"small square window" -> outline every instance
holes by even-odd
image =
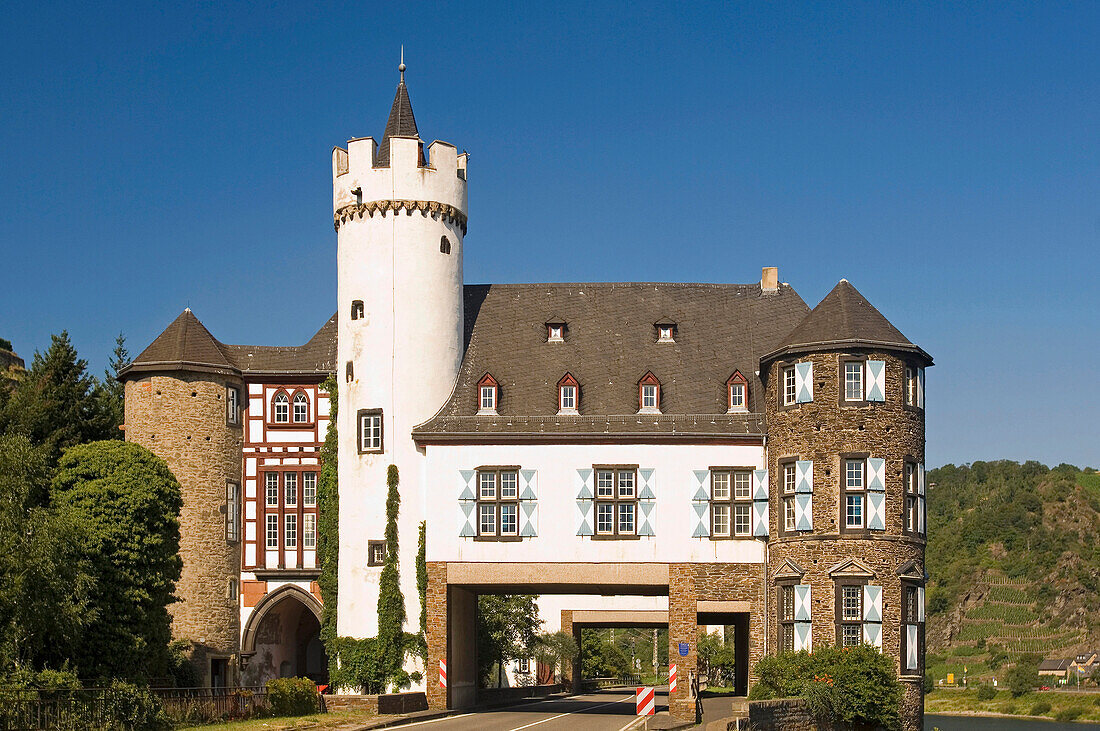
[[[359,451],[363,453],[368,452],[383,452],[383,416],[381,410],[364,410],[359,412]]]
[[[381,566],[385,563],[386,553],[386,542],[382,540],[372,540],[368,542],[368,566]]]
[[[673,330],[672,326],[663,325],[658,328],[659,333],[658,342],[673,342]]]
[[[550,324],[548,327],[548,342],[563,342],[563,325],[559,324]]]

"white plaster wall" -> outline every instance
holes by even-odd
[[[387,467],[396,464],[402,477],[399,525],[401,588],[405,598],[409,631],[417,631],[420,611],[415,572],[418,530],[425,513],[421,479],[423,457],[409,436],[413,427],[431,417],[446,401],[455,382],[461,358],[463,311],[462,229],[444,218],[401,211],[343,222],[338,231],[338,326],[340,545],[338,632],[346,636],[369,637],[377,633],[376,607],[381,567],[367,567],[368,541],[384,539]],[[429,149],[431,168],[418,168],[416,139],[391,138],[391,167],[372,169],[374,141],[366,138],[348,143],[349,172],[334,176],[334,210],[355,202],[354,188],[362,188],[362,202],[377,200],[432,200],[466,210],[466,182],[457,173],[466,163],[449,144],[436,142]],[[384,453],[359,455],[357,447],[357,410],[383,409]],[[364,317],[352,322],[349,311],[353,300],[364,301]],[[439,252],[442,235],[451,241],[450,255]],[[346,381],[346,362],[353,361],[355,381]]]
[[[450,445],[428,447],[425,469],[429,533],[426,549],[427,561],[516,562],[764,562],[764,538],[748,538],[713,541],[708,538],[692,538],[696,517],[691,505],[696,483],[693,471],[721,465],[764,469],[764,448],[757,446],[687,445]],[[628,540],[596,540],[576,535],[578,523],[576,500],[578,488],[577,470],[599,464],[632,464],[654,469],[652,484],[656,497],[654,536]],[[477,541],[459,536],[463,519],[458,499],[462,484],[459,470],[473,470],[482,465],[514,465],[537,471],[538,536],[517,542]]]

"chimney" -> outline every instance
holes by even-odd
[[[763,294],[776,294],[778,291],[778,271],[777,267],[762,267],[761,288]]]

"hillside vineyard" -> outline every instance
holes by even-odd
[[[382,141],[356,137],[331,155],[338,270],[337,313],[300,347],[226,345],[217,340],[188,309],[126,368],[126,435],[166,459],[183,487],[181,602],[173,607],[175,634],[196,641],[195,658],[208,684],[257,683],[284,674],[327,680],[327,660],[318,636],[321,611],[317,557],[319,451],[331,414],[322,382],[332,374],[338,379],[339,525],[339,635],[366,638],[378,633],[376,610],[383,561],[387,469],[395,464],[400,472],[399,559],[410,633],[422,608],[415,571],[418,527],[426,522],[427,665],[412,655],[406,661],[433,708],[466,708],[477,698],[474,620],[478,593],[536,594],[544,630],[578,633],[584,627],[667,624],[671,656],[685,682],[695,677],[698,634],[713,625],[733,626],[739,692],[751,685],[754,665],[763,655],[827,645],[873,644],[893,659],[904,688],[904,728],[921,729],[925,583],[924,372],[933,362],[843,279],[812,311],[771,266],[750,284],[593,283],[465,285],[463,271],[467,229],[468,156],[446,142],[424,143],[419,135],[402,72]],[[511,681],[546,681],[553,671],[530,659],[507,669]],[[670,695],[670,712],[681,719],[695,717],[690,681]],[[578,677],[579,667],[565,668],[566,682]]]

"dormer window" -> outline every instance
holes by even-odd
[[[748,410],[748,385],[747,380],[739,371],[735,371],[730,377],[727,382],[728,409],[728,413],[743,412]]]
[[[660,414],[660,383],[656,377],[651,372],[647,372],[639,382],[639,413],[648,414]]]
[[[559,318],[554,318],[546,322],[547,332],[547,342],[564,342],[564,333],[566,325],[564,321]]]
[[[499,392],[499,383],[487,372],[478,383],[478,415],[496,415]]]
[[[676,323],[668,319],[664,319],[659,321],[654,325],[657,331],[657,343],[668,343],[675,342],[674,337],[676,329]]]
[[[579,415],[578,404],[579,384],[571,374],[567,373],[558,383],[559,406],[558,415]]]
[[[351,307],[351,320],[358,320],[364,317],[365,310],[363,300],[353,300]]]

